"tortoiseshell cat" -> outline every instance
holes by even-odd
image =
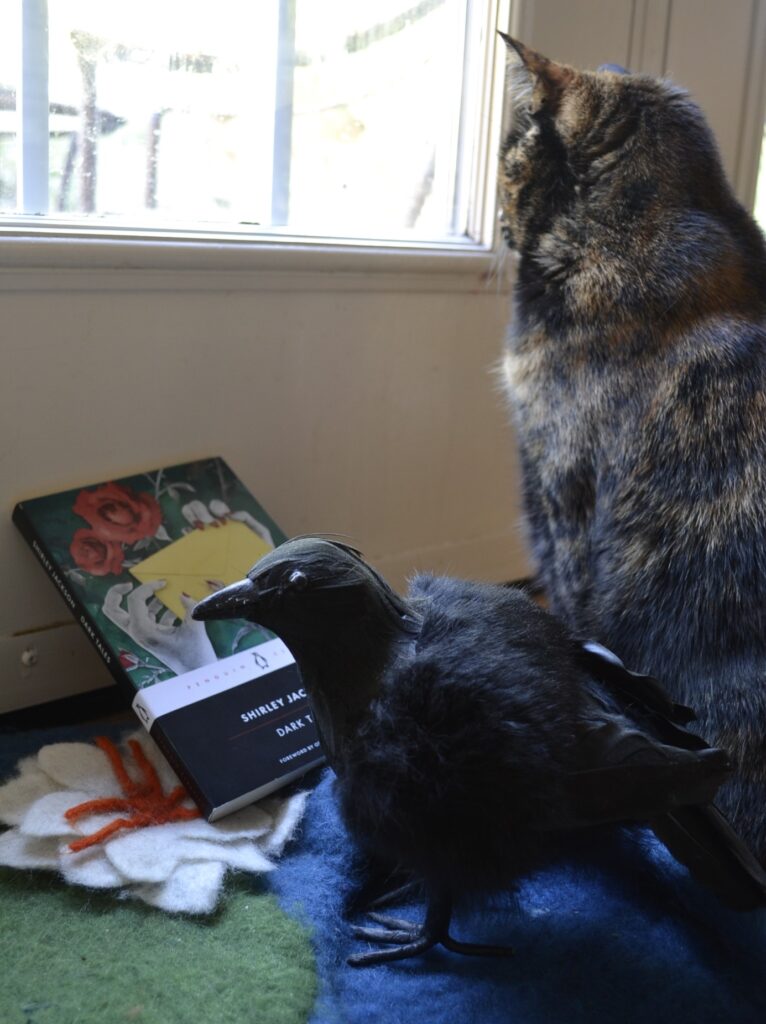
[[[500,189],[504,234],[520,257],[503,375],[515,414],[531,543],[552,609],[582,634],[606,643],[633,669],[651,673],[698,712],[700,733],[733,753],[739,772],[722,792],[720,805],[762,860],[766,862],[766,249],[762,235],[727,184],[713,137],[699,109],[680,88],[647,76],[581,71],[550,61],[508,38],[512,123],[500,157]]]

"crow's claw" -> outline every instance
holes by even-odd
[[[414,941],[407,942],[386,950],[371,951],[366,953],[354,954],[347,959],[348,964],[355,967],[387,962],[407,958],[425,952],[435,944],[434,940],[424,935]],[[390,941],[388,938],[382,941]],[[394,933],[383,933],[387,935]]]
[[[415,928],[411,930],[383,929],[379,929],[360,927],[355,927],[352,931],[354,937],[371,942],[386,944],[409,943],[415,940],[419,934],[419,930]]]
[[[372,920],[390,930],[398,930],[412,932],[420,932],[421,926],[417,925],[413,922],[405,919],[375,912],[371,912],[367,916]]]

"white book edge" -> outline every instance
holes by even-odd
[[[294,660],[288,649],[280,639],[274,638],[259,645],[174,677],[140,689],[132,702],[132,706],[145,728],[149,730],[158,718],[293,664]]]

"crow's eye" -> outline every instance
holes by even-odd
[[[288,588],[292,591],[300,591],[305,589],[308,583],[308,579],[306,575],[299,570],[295,570],[290,575],[288,579]]]

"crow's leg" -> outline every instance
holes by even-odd
[[[382,907],[389,906],[421,889],[421,883],[409,874],[398,870],[392,871],[380,864],[371,861],[364,869],[364,879],[359,887],[346,899],[344,907],[344,916],[348,917]]]
[[[351,955],[347,962],[353,966],[363,966],[401,959],[420,954],[439,943],[452,952],[470,955],[508,956],[512,953],[511,948],[460,942],[451,938],[448,931],[452,912],[452,906],[450,897],[442,893],[430,898],[424,923],[420,925],[403,919],[377,914],[371,914],[372,919],[385,927],[378,929],[358,927],[353,929],[354,936],[374,943],[389,944],[395,948]]]
[[[368,904],[369,910],[373,911],[381,907],[386,907],[396,903],[407,897],[411,896],[420,891],[421,883],[413,879],[375,898]],[[371,913],[370,916],[374,918],[377,916]]]

